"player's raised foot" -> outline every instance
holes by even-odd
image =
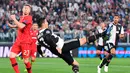
[[[75,65],[73,65],[72,69],[74,73],[79,73],[79,66]]]
[[[101,73],[101,69],[98,65],[97,68],[97,73]]]
[[[79,71],[75,70],[74,73],[79,73]]]
[[[27,69],[24,69],[24,72],[27,72]]]
[[[108,66],[104,65],[104,71],[107,72],[108,72]]]

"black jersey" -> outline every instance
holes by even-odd
[[[52,32],[51,31],[50,29],[43,29],[39,31],[37,39],[38,39],[37,44],[40,45],[41,45],[47,48],[53,53],[55,54],[56,50],[57,52],[56,48],[62,49],[62,48],[64,44],[64,40],[62,39],[58,36]]]

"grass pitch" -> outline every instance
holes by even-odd
[[[68,66],[62,59],[58,58],[37,58],[35,63],[33,64],[32,68],[32,72],[35,73],[73,73],[71,69],[71,66]],[[109,72],[107,73],[130,73],[130,58],[113,58],[113,59],[110,65],[109,66]],[[100,61],[98,58],[75,58],[80,64],[80,73],[97,73],[97,65],[99,65]],[[13,69],[10,64],[9,58],[0,58],[0,73],[14,73]],[[24,72],[25,66],[22,61],[18,61],[19,67],[21,73],[26,73],[28,72]],[[106,73],[103,71],[103,67],[102,69],[102,73]]]

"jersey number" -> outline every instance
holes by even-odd
[[[24,50],[23,55],[29,56],[30,51],[28,50]]]

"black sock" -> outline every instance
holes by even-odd
[[[108,60],[106,64],[106,66],[109,66],[111,59],[112,61],[113,55],[110,54],[108,58]]]
[[[73,65],[72,68],[73,71],[75,72],[79,72],[79,66],[77,65]]]
[[[102,62],[99,66],[101,68],[106,64],[107,60],[105,57]]]
[[[96,55],[98,56],[101,61],[102,59],[101,54]]]

